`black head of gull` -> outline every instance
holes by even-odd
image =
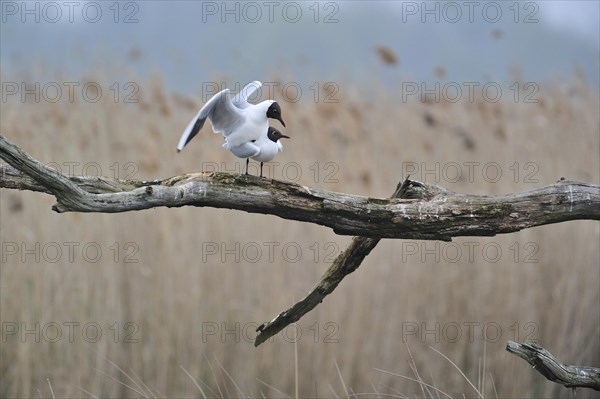
[[[268,130],[267,136],[271,141],[276,142],[280,139],[284,138],[288,138],[289,140],[290,136],[284,135],[278,130],[272,127],[269,127]]]
[[[286,126],[282,118],[282,114],[281,109],[278,103],[277,102],[273,102],[268,109],[266,114],[267,118],[270,118],[275,119],[281,122],[281,123],[284,127]]]
[[[264,134],[257,140],[253,140],[245,145],[243,148],[241,147],[235,149],[235,155],[241,158],[243,157],[247,158],[246,163],[246,174],[248,174],[249,162],[249,158],[260,162],[260,176],[262,178],[263,164],[272,160],[278,152],[282,151],[283,146],[279,141],[280,139],[285,138],[289,139],[290,137],[281,133],[279,130],[269,126],[266,134]],[[254,155],[241,154],[241,150],[246,148],[254,150]]]

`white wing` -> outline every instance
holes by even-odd
[[[253,104],[247,103],[247,99],[259,89],[263,84],[259,81],[253,81],[245,86],[232,100],[233,105],[241,109],[245,109]]]
[[[179,141],[177,148],[178,152],[182,150],[200,130],[204,125],[207,118],[211,121],[214,133],[221,133],[226,137],[235,129],[244,123],[246,117],[231,102],[229,89],[225,89],[213,96],[201,109],[195,118],[190,121],[183,133]]]

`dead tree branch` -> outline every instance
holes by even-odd
[[[522,344],[512,341],[508,341],[506,349],[509,352],[516,355],[525,360],[530,364],[545,377],[549,380],[569,388],[584,387],[600,391],[600,368],[581,366],[575,366],[565,365],[561,363],[548,351],[542,347],[534,343],[527,342]]]
[[[377,238],[354,237],[350,244],[334,261],[315,286],[305,298],[295,304],[290,308],[282,312],[271,321],[263,324],[256,329],[258,333],[254,343],[255,347],[259,345],[282,330],[289,325],[297,321],[305,314],[309,312],[319,304],[328,295],[335,290],[344,277],[353,272],[358,268],[364,259],[381,240]],[[399,183],[391,198],[405,198],[409,195],[413,196],[420,193],[421,184],[417,182],[412,182],[407,179],[402,183]]]
[[[454,193],[437,186],[425,184],[410,185],[402,199],[380,199],[332,192],[285,182],[251,176],[222,173],[194,173],[153,181],[113,180],[97,177],[68,177],[42,164],[0,135],[0,157],[21,173],[7,166],[1,168],[0,187],[46,192],[55,196],[57,201],[52,208],[57,212],[100,212],[113,213],[162,207],[194,206],[235,209],[253,213],[272,214],[285,219],[308,222],[330,227],[338,234],[377,238],[394,238],[440,240],[449,241],[453,236],[493,236],[542,225],[580,219],[600,220],[600,187],[591,184],[562,180],[555,184],[525,192],[496,196],[479,196]]]
[[[371,198],[327,191],[285,182],[243,175],[233,175],[225,173],[193,173],[155,181],[113,180],[102,177],[67,177],[35,160],[0,134],[0,157],[10,164],[1,166],[0,183],[1,188],[37,191],[55,195],[57,202],[52,208],[57,212],[104,212],[111,213],[148,209],[161,206],[170,207],[192,206],[235,209],[253,213],[271,214],[286,219],[314,223],[332,228],[336,234],[357,235],[346,250],[340,254],[310,293],[301,301],[257,329],[256,346],[297,320],[316,306],[337,287],[344,277],[357,269],[364,259],[382,238],[402,238],[450,241],[453,236],[493,236],[542,225],[580,219],[600,220],[600,186],[561,179],[558,183],[525,192],[496,196],[479,196],[454,193],[437,186],[406,180],[399,185],[390,199]]]

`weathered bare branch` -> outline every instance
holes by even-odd
[[[254,342],[254,347],[258,346],[291,324],[295,322],[322,302],[325,297],[334,291],[344,277],[356,270],[360,265],[364,259],[379,242],[381,240],[376,238],[354,237],[349,245],[334,261],[312,290],[301,300],[297,302],[290,308],[280,313],[272,320],[263,324],[257,328],[257,335]]]
[[[129,180],[121,180],[111,179],[104,177],[80,176],[74,176],[69,178],[70,180],[85,191],[94,194],[129,191],[141,187],[157,183],[159,181],[148,182],[144,182]],[[53,194],[46,186],[40,184],[31,177],[23,173],[9,165],[5,164],[0,166],[0,188],[4,188],[20,190],[25,190]]]
[[[529,342],[523,343],[519,343],[512,341],[508,341],[506,350],[516,355],[525,360],[530,364],[547,379],[569,388],[584,387],[600,391],[600,368],[589,367],[585,366],[571,366],[562,364],[548,351],[542,347],[534,343]]]
[[[115,181],[105,178],[67,177],[33,159],[21,149],[0,135],[0,157],[24,174],[19,174],[4,165],[0,179],[0,187],[49,192],[58,199],[53,209],[58,212],[123,212],[163,206],[170,207],[192,206],[237,209],[253,213],[271,214],[287,219],[313,223],[330,227],[338,234],[377,238],[405,238],[449,241],[454,236],[493,236],[497,234],[509,233],[536,226],[578,219],[600,220],[600,187],[591,184],[562,180],[555,184],[525,192],[496,196],[482,196],[457,194],[436,186],[424,184],[411,185],[403,199],[380,199],[332,192],[285,182],[251,176],[222,173],[197,173],[178,176],[159,181]]]
[[[254,213],[272,214],[286,219],[309,222],[330,227],[338,234],[356,235],[349,247],[340,255],[309,294],[302,300],[259,328],[255,344],[258,345],[310,311],[335,289],[344,277],[357,269],[364,259],[382,238],[405,238],[449,241],[454,236],[492,236],[541,225],[581,219],[600,220],[600,187],[591,184],[562,180],[555,184],[525,192],[498,196],[481,196],[458,194],[436,186],[406,180],[398,186],[391,199],[379,199],[326,191],[290,183],[243,175],[234,175],[223,173],[193,173],[155,181],[113,180],[102,177],[67,177],[35,160],[0,134],[0,155],[9,165],[1,165],[0,187],[49,193],[55,196],[58,202],[52,208],[58,212],[123,212],[163,206],[170,207],[193,206],[236,209]]]
[[[254,344],[256,347],[292,323],[296,322],[304,315],[321,303],[325,297],[335,290],[344,277],[353,272],[358,268],[364,259],[381,240],[376,238],[355,237],[345,251],[338,255],[331,265],[308,295],[288,309],[282,312],[271,321],[263,324],[258,327]],[[419,190],[424,186],[417,182],[411,182],[408,178],[398,185],[391,198],[407,198],[405,196],[426,195]]]
[[[32,178],[56,197],[58,201],[69,207],[88,202],[90,197],[87,192],[71,181],[65,176],[39,162],[31,157],[21,149],[4,138],[4,136],[0,135],[0,157],[14,167]]]

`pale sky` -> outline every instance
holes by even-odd
[[[598,45],[600,42],[600,28],[599,24],[600,16],[600,1],[591,0],[589,1],[539,1],[540,11],[540,20],[549,24],[558,29],[563,29],[572,32],[588,39]]]

